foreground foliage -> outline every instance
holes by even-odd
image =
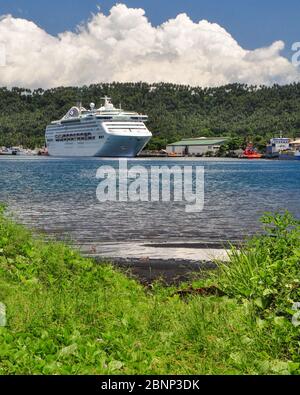
[[[299,279],[299,255],[300,237],[299,224],[288,215],[265,218],[271,227],[269,233],[250,242],[241,254],[233,251],[231,265],[221,268],[221,274],[205,281],[205,285],[216,284],[229,296],[223,297],[209,297],[191,296],[182,301],[173,289],[156,285],[149,290],[110,266],[99,266],[63,244],[36,239],[25,229],[5,217],[2,210],[0,217],[0,301],[7,306],[7,326],[0,329],[0,374],[216,374],[288,374],[299,373],[299,329],[292,324],[292,315],[296,312],[290,309],[294,302],[300,301]],[[203,281],[195,281],[194,286],[204,286]]]

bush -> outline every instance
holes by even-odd
[[[266,214],[261,220],[264,226],[264,235],[256,237],[249,241],[241,251],[234,249],[230,252],[230,265],[220,265],[221,274],[218,280],[222,290],[232,297],[245,302],[249,302],[256,316],[259,325],[269,329],[275,327],[285,330],[286,351],[294,361],[300,362],[299,329],[293,322],[295,315],[296,304],[300,302],[300,222],[294,219],[289,212],[274,215]]]

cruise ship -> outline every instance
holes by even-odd
[[[152,133],[148,129],[145,124],[148,119],[147,115],[142,115],[135,112],[128,112],[124,111],[120,108],[115,108],[109,97],[104,97],[104,106],[97,109],[94,103],[90,103],[90,109],[88,110],[79,105],[71,108],[65,116],[60,120],[54,121],[47,126],[45,136],[48,155],[58,157],[136,157],[143,149],[152,137]]]

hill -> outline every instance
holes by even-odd
[[[0,146],[22,145],[31,148],[43,145],[45,127],[50,121],[61,118],[79,99],[88,108],[90,101],[100,105],[100,98],[105,95],[109,95],[117,106],[120,102],[125,110],[135,110],[149,115],[149,126],[154,136],[148,148],[163,148],[168,143],[184,137],[209,136],[218,136],[223,135],[237,137],[242,141],[248,138],[253,139],[257,145],[262,147],[270,137],[277,134],[282,129],[286,135],[294,137],[300,134],[300,84],[295,84],[283,86],[275,85],[271,87],[235,84],[214,88],[204,88],[161,83],[150,85],[146,83],[111,83],[86,86],[80,88],[70,87],[61,87],[47,90],[37,89],[32,91],[20,88],[0,88]]]

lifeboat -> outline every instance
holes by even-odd
[[[256,148],[254,148],[253,144],[250,143],[244,151],[242,157],[242,158],[249,159],[261,159],[263,155],[258,152]]]

